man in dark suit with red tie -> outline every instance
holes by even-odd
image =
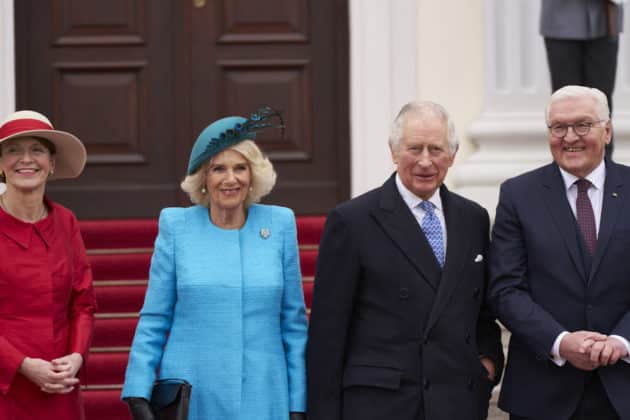
[[[503,324],[512,332],[507,365],[498,406],[510,413],[512,420],[597,420],[630,419],[630,222],[630,168],[604,159],[604,150],[611,138],[611,125],[606,97],[600,90],[579,86],[568,86],[558,90],[551,96],[546,115],[553,163],[506,181],[501,187],[491,245],[489,301]]]
[[[457,141],[452,121],[442,106],[429,102],[405,104],[394,122],[390,136],[391,155],[397,170],[382,186],[336,207],[328,217],[320,245],[307,349],[308,420],[485,420],[491,390],[501,371],[503,357],[498,326],[485,309],[486,263],[489,234],[489,219],[486,210],[475,203],[449,191],[442,183],[457,151]]]

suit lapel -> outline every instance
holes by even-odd
[[[441,272],[431,248],[415,218],[398,192],[395,182],[395,174],[385,182],[381,190],[380,206],[372,211],[372,215],[391,239],[434,290],[438,287]]]
[[[585,283],[587,279],[578,243],[575,218],[567,199],[565,186],[557,165],[554,163],[546,167],[543,173],[542,182],[542,188],[544,200],[555,224],[558,229],[577,271],[582,277]]]
[[[617,220],[626,198],[622,191],[623,185],[623,181],[620,175],[616,164],[606,161],[606,175],[602,200],[602,207],[599,232],[596,249],[589,278],[589,282],[594,276],[601,262],[613,232]]]
[[[430,314],[425,331],[428,332],[439,318],[442,312],[450,300],[452,294],[459,282],[463,280],[466,276],[461,273],[465,263],[470,247],[470,237],[466,221],[467,220],[464,208],[452,199],[452,195],[445,186],[442,186],[440,192],[445,215],[447,234],[447,251],[444,269],[442,273],[437,295]]]

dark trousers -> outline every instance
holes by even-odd
[[[614,90],[616,74],[619,42],[618,38],[603,37],[590,40],[569,40],[545,38],[545,42],[553,92],[566,85],[579,85],[597,88],[606,94],[611,112],[613,108],[612,95]],[[606,156],[611,159],[613,147],[613,141],[606,148]]]
[[[611,403],[601,382],[598,374],[594,371],[585,385],[584,393],[574,414],[568,420],[618,420],[620,419]],[[538,419],[518,416],[510,414],[510,420],[549,420],[544,416]]]

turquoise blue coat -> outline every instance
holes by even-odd
[[[305,348],[307,325],[302,289],[295,219],[291,209],[276,206],[251,205],[245,225],[240,230],[224,230],[210,223],[207,207],[166,208],[160,214],[159,231],[151,264],[149,284],[131,350],[122,397],[142,397],[149,400],[157,369],[159,378],[183,378],[193,384],[189,420],[217,419],[224,420],[271,420],[288,419],[289,411],[306,412]]]

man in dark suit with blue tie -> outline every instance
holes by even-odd
[[[429,102],[405,104],[394,122],[390,136],[390,151],[397,170],[382,186],[336,207],[328,217],[320,245],[307,349],[308,420],[485,420],[491,390],[502,368],[502,353],[499,328],[484,307],[486,283],[486,255],[489,238],[489,219],[486,210],[475,203],[449,191],[442,183],[457,151],[457,141],[452,121],[442,106]]]
[[[505,182],[501,187],[491,245],[489,299],[500,320],[512,333],[499,406],[510,413],[512,420],[583,420],[630,420],[630,360],[629,356],[630,316],[630,168],[604,159],[604,149],[610,140],[611,126],[606,97],[600,90],[579,86],[568,86],[558,90],[551,96],[546,115],[550,148],[554,162]]]

